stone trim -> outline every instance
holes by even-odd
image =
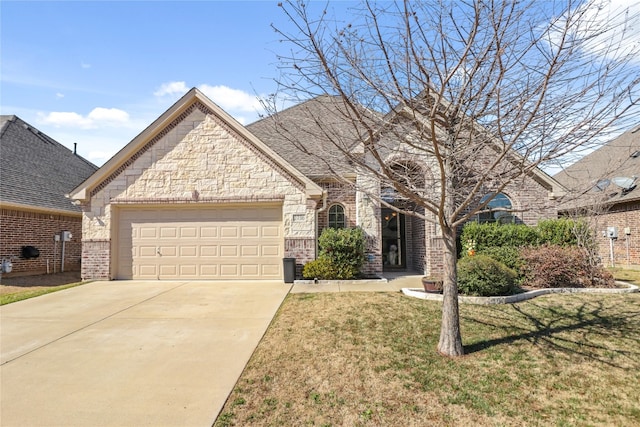
[[[90,193],[90,197],[94,196],[103,189],[118,176],[161,139],[165,136],[181,122],[189,116],[196,108],[206,115],[212,117],[218,125],[222,127],[272,168],[276,170],[283,175],[289,177],[295,187],[300,191],[304,191],[306,187],[302,181],[280,166],[262,151],[249,142],[242,136],[223,121],[218,118],[217,115],[200,101],[196,101],[177,117],[166,126],[154,137],[144,145],[118,168],[96,186]]]
[[[285,200],[283,196],[264,197],[258,196],[248,196],[246,197],[241,197],[219,198],[215,197],[197,198],[151,198],[121,199],[112,199],[110,204],[115,205],[133,205],[156,204],[223,204],[246,203],[281,203]]]
[[[509,296],[478,297],[470,296],[458,296],[459,302],[480,305],[485,305],[508,304],[525,301],[540,296],[550,294],[594,293],[603,294],[616,294],[635,293],[639,291],[639,287],[629,283],[621,282],[616,282],[617,284],[627,286],[624,288],[553,288],[539,289]],[[429,293],[419,288],[403,288],[401,292],[405,295],[421,299],[439,301],[443,301],[443,295],[439,293]]]

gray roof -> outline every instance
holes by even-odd
[[[246,126],[247,129],[293,166],[310,178],[319,178],[342,174],[354,173],[354,169],[335,145],[349,151],[359,141],[367,137],[357,120],[352,120],[340,98],[323,95],[294,106]],[[375,113],[361,109],[369,117],[375,117]]]
[[[564,170],[555,175],[554,178],[570,190],[577,198],[569,202],[569,205],[585,206],[594,203],[616,204],[640,199],[640,125],[625,132],[613,140],[587,155]],[[637,178],[632,187],[625,191],[613,181],[617,178]]]
[[[78,155],[14,115],[1,115],[0,120],[0,202],[32,206],[36,208],[61,210],[80,213],[80,208],[74,205],[65,195],[97,170],[96,166]]]

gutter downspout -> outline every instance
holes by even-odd
[[[324,189],[322,197],[322,208],[315,210],[315,228],[314,232],[315,236],[315,250],[314,259],[318,258],[319,249],[319,245],[318,241],[319,237],[318,228],[319,230],[318,223],[318,217],[319,213],[323,212],[328,208],[327,204],[328,192]]]

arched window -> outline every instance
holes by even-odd
[[[478,215],[478,223],[492,223],[496,222],[502,224],[515,222],[515,217],[512,213],[513,206],[511,201],[504,193],[498,193]],[[484,203],[491,195],[486,195],[481,199],[480,203]]]
[[[328,213],[328,226],[331,228],[346,228],[346,219],[343,206],[338,204],[330,206]]]

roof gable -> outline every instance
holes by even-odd
[[[309,197],[320,197],[323,190],[266,145],[196,88],[192,89],[108,161],[97,171],[79,186],[72,190],[70,197],[77,200],[87,200],[99,191],[126,169],[138,158],[196,109],[200,110],[207,115],[213,115],[218,118],[228,131],[240,137],[257,154],[268,160],[271,165],[294,182],[305,191]]]
[[[14,116],[0,116],[0,201],[3,205],[23,208],[27,207],[40,210],[80,213],[80,208],[74,205],[64,195],[96,171],[97,167],[18,117]]]
[[[616,178],[640,178],[640,124],[622,134],[613,140],[587,155],[553,177],[571,190],[572,199],[579,205],[584,205],[594,203],[615,203],[636,200],[640,199],[640,181],[635,181],[636,186],[625,191],[612,181]]]

